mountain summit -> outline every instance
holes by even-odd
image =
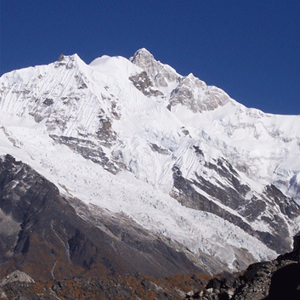
[[[261,111],[243,106],[217,87],[209,86],[192,74],[181,76],[171,67],[156,60],[145,48],[139,50],[130,58],[102,56],[88,65],[77,55],[62,56],[55,63],[9,72],[0,77],[0,232],[0,253],[1,275],[9,274],[17,269],[36,279],[37,273],[44,278],[57,278],[71,275],[90,276],[136,272],[152,275],[167,275],[200,271],[215,273],[225,270],[241,270],[252,262],[275,258],[279,254],[290,251],[293,235],[299,231],[300,196],[299,191],[299,171],[300,117],[265,114]]]

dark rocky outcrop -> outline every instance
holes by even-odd
[[[82,139],[64,136],[49,135],[56,142],[67,146],[75,152],[79,154],[86,159],[88,159],[102,166],[106,170],[113,174],[117,174],[120,168],[112,161],[107,157],[100,145],[98,145],[86,139]]]
[[[212,299],[224,299],[243,300],[247,299],[256,300],[268,300],[287,299],[292,300],[300,299],[300,264],[298,263],[300,256],[300,239],[298,233],[294,238],[294,248],[292,252],[278,256],[274,261],[261,262],[249,265],[249,266],[243,273],[230,274],[226,272],[217,275],[208,282],[205,289],[197,292],[192,295],[187,294],[185,299],[201,299],[205,300]]]
[[[144,71],[139,74],[129,77],[129,78],[137,89],[147,96],[155,96],[155,97],[159,96],[163,96],[163,93],[158,90],[154,89],[156,90],[153,89],[153,84],[145,71]]]
[[[297,263],[293,263],[285,266],[279,269],[273,274],[269,291],[269,295],[266,299],[272,300],[279,299],[283,299],[296,300],[300,299],[300,290],[297,289],[300,283],[299,275],[300,273],[300,265]]]

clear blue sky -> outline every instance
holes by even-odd
[[[193,74],[210,85],[218,86],[227,92],[231,97],[249,107],[258,108],[266,112],[282,114],[300,114],[300,0],[233,0],[188,0],[182,1],[172,0],[118,0],[89,0],[85,1],[69,0],[51,0],[47,1],[37,0],[0,0],[0,75],[11,70],[42,64],[48,64],[58,59],[60,54],[77,54],[87,63],[104,54],[112,56],[119,55],[129,58],[137,49],[145,47],[159,60],[170,65],[183,75]]]

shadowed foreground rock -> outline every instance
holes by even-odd
[[[299,279],[300,271],[300,265],[297,263],[293,263],[281,268],[274,273],[271,280],[271,284],[269,292],[269,296],[264,299],[268,300],[283,299],[296,300],[300,300],[300,290],[297,289],[300,282],[300,277]]]
[[[224,272],[216,276],[209,281],[205,289],[194,293],[187,294],[185,299],[222,300],[232,299],[235,300],[268,300],[287,299],[289,300],[300,299],[300,269],[299,259],[300,255],[300,237],[299,233],[294,238],[294,244],[293,251],[279,256],[274,261],[263,262],[252,264],[241,274],[231,274]]]

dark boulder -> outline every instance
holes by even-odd
[[[272,277],[271,282],[269,293],[269,297],[265,299],[272,300],[279,299],[300,300],[300,292],[297,288],[300,284],[300,266],[297,262],[283,267],[279,269],[274,273]]]

